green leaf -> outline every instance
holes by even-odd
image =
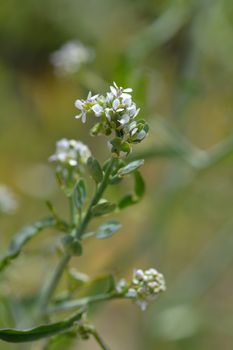
[[[22,249],[27,242],[34,237],[45,228],[55,227],[57,223],[55,219],[53,218],[49,218],[36,222],[35,223],[29,226],[27,226],[22,229],[17,233],[16,234],[12,240],[9,246],[7,254],[0,261],[0,271],[1,271],[14,259],[19,255]]]
[[[111,236],[116,232],[121,229],[122,225],[117,221],[116,220],[112,220],[110,221],[109,221],[100,226],[96,232],[96,238],[101,239],[107,238]]]
[[[91,157],[89,157],[87,162],[87,166],[91,176],[96,183],[100,183],[102,181],[103,177],[103,173],[101,167],[99,163],[95,158]]]
[[[72,327],[75,322],[80,320],[82,316],[83,310],[77,314],[69,318],[62,321],[45,325],[41,325],[41,326],[26,330],[10,329],[11,328],[5,329],[0,329],[0,339],[1,339],[7,342],[18,343],[35,341],[44,338],[52,336],[65,331]]]
[[[135,204],[138,203],[143,196],[145,192],[145,184],[142,176],[139,171],[135,171],[134,174],[134,193],[130,193],[125,195],[120,201],[118,204],[119,209],[123,209],[127,207]]]
[[[77,183],[74,190],[73,197],[76,208],[79,209],[82,207],[85,202],[86,198],[86,188],[85,183],[83,179],[80,179]]]
[[[124,176],[132,172],[133,172],[137,169],[143,164],[144,164],[144,160],[142,158],[141,160],[137,160],[130,163],[118,170],[118,171],[117,175],[120,176]]]
[[[142,198],[145,192],[145,183],[142,176],[139,171],[135,171],[134,174],[134,178],[135,182],[134,189],[135,193],[138,198]]]
[[[77,338],[77,331],[71,330],[68,331],[57,335],[51,338],[45,346],[43,350],[62,350],[72,348],[70,347],[74,344],[73,343]]]
[[[76,290],[80,287],[89,282],[90,280],[89,276],[76,270],[74,268],[70,268],[67,273],[68,283],[68,287],[69,291],[73,292]]]
[[[91,297],[92,296],[101,294],[108,293],[114,290],[115,288],[115,279],[113,274],[104,274],[106,275],[99,276],[89,281],[85,286],[85,294]],[[84,304],[81,306],[85,306],[85,302]]]
[[[95,216],[99,216],[107,214],[115,210],[117,204],[107,201],[100,203],[96,205],[92,208],[92,214]]]
[[[109,183],[110,185],[114,185],[120,183],[122,181],[122,177],[116,175],[111,177],[110,176]]]
[[[123,209],[129,206],[133,205],[137,203],[137,201],[134,195],[132,194],[128,194],[126,195],[119,201],[118,205],[119,209]]]
[[[121,137],[116,137],[110,141],[111,146],[112,144],[111,152],[116,154],[118,155],[122,154],[120,153],[122,152],[127,154],[130,153],[131,149],[131,147],[129,143],[128,142],[124,142]]]

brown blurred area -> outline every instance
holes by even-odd
[[[78,98],[85,98],[89,90],[95,92],[105,92],[113,81],[120,85],[133,88],[135,99],[150,127],[150,133],[146,141],[135,147],[133,157],[144,157],[146,161],[142,169],[148,189],[142,202],[115,215],[123,224],[123,229],[109,240],[91,240],[86,243],[83,256],[72,261],[73,266],[93,276],[114,271],[118,277],[129,277],[133,268],[153,266],[164,273],[167,283],[167,291],[143,313],[132,303],[113,301],[94,308],[91,316],[112,350],[178,350],[232,349],[233,337],[232,299],[233,225],[232,217],[233,201],[232,181],[233,177],[233,2],[225,0],[175,0],[171,1],[139,0],[101,0],[97,1],[51,0],[33,1],[1,0],[0,12],[0,183],[9,186],[17,197],[18,207],[14,213],[0,215],[0,254],[3,255],[13,234],[22,226],[49,215],[44,201],[49,199],[65,218],[68,214],[68,206],[57,185],[48,157],[54,152],[55,142],[62,137],[78,139],[89,145],[96,158],[103,162],[108,156],[105,137],[92,138],[88,132],[91,122],[84,124],[74,119],[76,112],[73,101]],[[9,318],[5,299],[23,298],[37,292],[43,283],[45,274],[58,261],[53,246],[56,232],[44,232],[26,247],[20,257],[11,264],[1,281],[0,304],[0,327],[8,327]],[[55,67],[51,62],[51,54],[70,41],[78,41],[93,52],[90,59],[85,60],[69,71],[61,64]],[[108,193],[111,198],[117,198],[133,185],[130,181],[121,185],[120,189],[111,188]],[[72,349],[93,350],[98,348],[93,342],[78,342]],[[18,345],[10,345],[0,342],[0,349],[19,349]],[[27,347],[32,350],[41,349],[39,342]],[[17,318],[18,310],[13,312]]]

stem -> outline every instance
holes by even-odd
[[[86,297],[76,300],[66,301],[56,306],[49,309],[49,313],[52,313],[66,311],[76,309],[80,307],[86,306],[98,302],[110,300],[115,299],[128,298],[124,296],[119,294],[114,293],[110,293],[108,294],[101,294],[88,297]]]
[[[91,333],[99,345],[100,345],[101,349],[106,350],[110,350],[110,349],[105,343],[102,338],[98,333],[96,330],[92,330]]]
[[[76,236],[79,240],[81,238],[91,218],[92,214],[92,207],[97,204],[100,199],[101,199],[102,195],[108,184],[109,177],[110,175],[116,160],[116,158],[112,158],[109,163],[106,170],[102,181],[97,188],[94,196],[91,202],[84,218],[76,232]]]
[[[69,200],[70,214],[71,224],[74,225],[76,224],[76,210],[74,205],[73,196],[71,196],[67,199]]]
[[[45,285],[43,289],[42,288],[41,296],[39,302],[40,307],[42,311],[43,312],[44,312],[49,302],[50,298],[51,298],[60,279],[66,266],[71,258],[71,254],[66,254],[64,255],[63,255],[51,277]]]
[[[51,277],[45,285],[45,287],[43,288],[39,302],[40,307],[43,313],[46,309],[48,304],[58,284],[66,266],[71,258],[70,254],[66,253],[61,259]],[[91,218],[92,214],[92,207],[97,204],[105,190],[108,184],[109,177],[111,174],[116,158],[112,158],[109,163],[107,167],[102,181],[99,185],[91,202],[85,216],[76,232],[76,236],[79,240],[81,238]],[[73,204],[70,199],[70,204],[72,222],[74,220],[73,211]]]

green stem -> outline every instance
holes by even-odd
[[[76,232],[76,236],[79,240],[81,238],[91,218],[92,214],[92,207],[98,203],[98,202],[101,198],[108,184],[108,181],[112,171],[114,165],[116,160],[116,158],[112,158],[109,163],[106,170],[102,181],[97,188],[95,193],[94,197],[93,197],[88,209],[82,222],[81,223],[80,227],[79,227]]]
[[[92,330],[91,333],[92,334],[96,341],[100,346],[102,350],[110,350],[110,349],[105,343],[102,338],[98,333],[96,330]]]
[[[62,276],[64,270],[71,258],[70,254],[66,253],[61,259],[58,264],[55,270],[42,291],[39,304],[43,313],[46,309],[48,304]],[[108,184],[108,181],[112,171],[114,165],[117,158],[112,158],[109,163],[107,167],[102,181],[97,188],[94,196],[92,199],[88,209],[76,233],[76,238],[80,239],[84,233],[87,226],[92,216],[92,207],[97,204],[100,199],[101,199],[102,195]],[[73,209],[73,203],[70,202],[71,208],[71,215],[73,221],[74,217],[72,213]]]
[[[76,300],[66,301],[60,304],[49,309],[49,313],[52,313],[66,311],[76,309],[80,307],[82,307],[98,302],[110,300],[115,299],[119,299],[123,297],[126,298],[125,296],[119,294],[114,292],[114,293],[105,294],[101,294],[88,297],[81,298]]]
[[[70,260],[72,255],[68,254],[64,254],[66,255],[63,255],[56,268],[52,275],[51,280],[50,278],[42,290],[39,302],[39,305],[42,312],[43,313],[46,309],[50,299],[51,298],[60,279],[63,273],[66,266]]]
[[[73,196],[71,196],[67,199],[69,200],[70,214],[71,224],[74,226],[76,223],[76,209],[74,203]]]

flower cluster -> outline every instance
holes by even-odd
[[[0,212],[7,214],[13,214],[17,208],[18,204],[14,194],[6,185],[0,185]]]
[[[90,62],[94,56],[93,50],[84,46],[81,42],[77,41],[69,41],[63,45],[60,49],[51,54],[50,59],[51,62],[54,66],[58,74],[61,75],[71,74],[77,72],[83,64]]]
[[[79,164],[84,164],[88,161],[87,160],[91,155],[91,153],[88,147],[81,142],[79,141],[73,140],[69,140],[64,138],[64,139],[59,140],[56,144],[56,149],[55,154],[49,157],[49,161],[54,161],[61,165],[67,165],[72,167],[76,167]]]
[[[87,114],[92,113],[100,120],[92,129],[92,134],[96,135],[100,134],[111,135],[113,132],[115,137],[110,141],[111,151],[118,156],[123,153],[128,154],[131,149],[131,144],[139,143],[145,138],[148,132],[148,126],[144,120],[139,120],[136,118],[138,115],[140,110],[132,99],[132,89],[119,87],[114,82],[112,87],[110,85],[110,91],[104,96],[99,94],[92,96],[91,91],[88,95],[86,100],[75,100],[75,106],[80,110],[80,114],[76,116],[77,119],[81,118],[82,122],[86,122]]]
[[[157,298],[160,293],[166,290],[165,280],[163,275],[153,268],[144,271],[141,269],[135,270],[133,274],[133,279],[129,285],[125,280],[120,280],[117,285],[117,292],[135,301],[137,305],[139,305],[142,310],[145,310],[149,302]]]

